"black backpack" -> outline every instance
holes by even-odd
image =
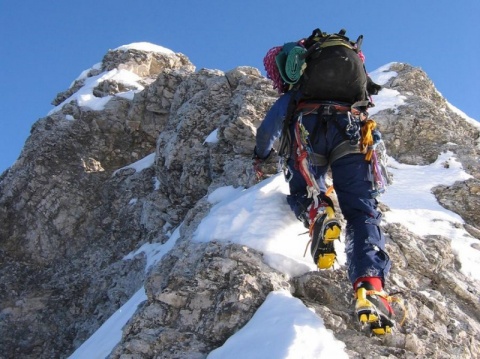
[[[359,56],[363,36],[359,37],[355,43],[345,36],[346,31],[342,29],[338,34],[327,34],[316,28],[310,37],[304,39],[300,45],[294,46],[290,43],[285,44],[282,52],[277,57],[277,65],[283,80],[293,88],[301,91],[303,99],[344,102],[352,104],[359,101],[368,100],[367,89],[367,74],[362,60]]]
[[[352,104],[359,101],[363,101],[368,99],[367,90],[367,76],[363,62],[358,53],[364,36],[360,36],[356,42],[351,42],[345,35],[345,30],[341,30],[338,34],[326,34],[317,29],[312,34],[305,42],[306,53],[304,54],[306,66],[300,81],[300,89],[305,99],[326,100],[344,102]]]

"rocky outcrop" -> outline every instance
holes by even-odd
[[[401,163],[424,165],[434,162],[441,152],[452,151],[461,162],[463,167],[473,178],[466,182],[457,183],[450,188],[439,188],[434,192],[443,206],[459,214],[470,226],[479,227],[480,219],[474,208],[478,208],[480,197],[479,191],[480,185],[480,142],[479,127],[469,123],[449,106],[447,102],[438,92],[431,81],[421,69],[412,67],[408,65],[396,63],[391,66],[389,70],[397,72],[398,76],[392,77],[384,87],[396,90],[407,98],[405,105],[398,108],[380,112],[375,118],[388,146],[388,153]]]
[[[410,66],[406,64],[395,63],[391,65],[390,70],[399,73],[385,84],[386,88],[395,90],[406,97],[406,104],[397,108],[381,112],[374,118],[378,123],[388,147],[388,153],[400,162],[409,164],[422,165],[434,162],[440,152],[451,150],[461,161],[465,169],[476,178],[480,178],[478,166],[478,159],[480,147],[478,127],[471,125],[462,117],[451,109],[447,102],[438,92],[431,81],[421,69]]]
[[[145,275],[144,270],[145,258],[138,256],[131,262],[121,258],[145,242],[162,242],[166,240],[168,231],[182,222],[188,210],[207,193],[210,185],[223,185],[225,176],[233,184],[247,186],[252,177],[246,172],[253,143],[253,131],[264,112],[273,99],[267,82],[256,69],[240,68],[225,74],[218,71],[204,70],[194,73],[192,64],[181,54],[155,55],[134,50],[108,52],[100,68],[86,72],[85,80],[116,67],[139,72],[143,77],[144,90],[136,92],[132,99],[113,95],[101,111],[78,105],[72,98],[81,87],[77,83],[67,92],[70,97],[61,108],[35,123],[18,162],[1,176],[0,217],[7,225],[0,228],[3,288],[0,299],[2,311],[0,351],[8,356],[47,357],[66,355],[86,339],[141,286]],[[123,167],[154,153],[156,165],[141,171]],[[204,141],[217,128],[222,147],[213,147]],[[158,62],[154,65],[141,64],[145,60]],[[141,73],[147,67],[155,72]],[[244,142],[235,140],[240,135],[245,138]]]
[[[479,208],[480,204],[480,182],[476,179],[471,179],[464,182],[458,182],[451,186],[440,186],[435,189],[434,192],[439,202],[446,208],[458,213],[470,226],[477,227],[480,222],[480,214],[475,209]],[[480,239],[477,233],[473,235]]]
[[[227,72],[203,69],[198,72],[183,54],[132,48],[109,51],[101,63],[86,72],[54,100],[55,111],[36,122],[17,162],[0,179],[0,274],[0,357],[47,358],[68,356],[144,284],[148,298],[125,328],[123,338],[111,354],[111,358],[203,358],[247,322],[271,290],[286,289],[315,309],[338,338],[346,343],[350,357],[427,357],[441,353],[446,358],[474,357],[479,351],[480,332],[479,283],[462,276],[447,238],[422,238],[397,225],[385,226],[389,249],[396,262],[390,284],[404,294],[412,318],[399,334],[386,339],[366,338],[351,316],[351,298],[343,293],[350,293],[343,268],[334,271],[309,273],[297,278],[288,278],[266,265],[261,253],[244,246],[221,243],[197,243],[191,241],[195,228],[211,207],[204,197],[220,186],[250,187],[256,180],[250,169],[255,130],[277,95],[270,83],[254,68],[240,67]],[[375,114],[390,154],[402,163],[429,164],[443,151],[453,151],[472,179],[434,190],[441,204],[464,217],[470,233],[480,233],[478,222],[479,196],[478,129],[451,110],[423,71],[404,64],[393,64],[390,69],[399,73],[384,86],[398,91],[407,98],[404,105]],[[180,226],[180,236],[174,249],[146,274],[146,257],[141,253],[126,261],[122,258],[146,243],[165,243],[174,229]],[[91,89],[92,101],[103,100],[101,108],[77,101],[75,95],[97,80]],[[133,83],[101,76],[112,71],[126,71],[137,80]]]
[[[171,358],[202,358],[207,353],[224,343],[233,333],[246,324],[271,291],[290,287],[284,276],[263,263],[262,254],[246,247],[234,244],[227,245],[211,242],[206,244],[188,244],[180,246],[163,260],[150,274],[146,282],[148,300],[137,313],[134,319],[129,322],[124,333],[125,339],[113,351],[109,358],[123,358],[125,353],[136,356]]]

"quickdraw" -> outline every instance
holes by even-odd
[[[313,199],[315,207],[318,207],[318,196],[320,195],[321,191],[316,180],[310,171],[310,167],[308,159],[309,154],[307,150],[308,146],[308,133],[304,127],[302,123],[302,118],[303,116],[301,112],[295,124],[296,158],[296,162],[299,171],[304,178],[307,184],[307,197]]]
[[[387,186],[391,184],[392,182],[387,170],[387,160],[386,149],[383,141],[379,141],[376,145],[375,151],[373,152],[371,164],[372,168],[372,182],[374,189],[376,193],[381,194],[385,191]]]
[[[352,110],[352,115],[361,122],[361,140],[359,144],[361,153],[365,153],[365,160],[369,162],[370,169],[369,174],[372,185],[373,192],[372,194],[374,198],[385,192],[387,186],[391,184],[391,179],[387,170],[387,160],[386,149],[384,143],[381,139],[378,131],[376,130],[377,126],[376,122],[368,117],[368,111],[360,111],[354,108]]]

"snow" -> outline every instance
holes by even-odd
[[[373,116],[379,112],[383,110],[390,109],[395,109],[404,104],[406,99],[406,97],[402,95],[397,91],[392,89],[382,88],[378,95],[372,96],[375,106],[368,110],[370,116]],[[394,71],[390,71],[390,66],[395,63],[389,63],[372,72],[368,74],[374,82],[380,85],[386,84],[392,77],[396,77],[398,74]]]
[[[309,240],[306,230],[301,223],[293,216],[285,198],[288,193],[288,185],[280,174],[270,178],[253,187],[246,189],[228,187],[215,190],[207,199],[212,203],[216,203],[211,209],[209,215],[203,219],[194,234],[193,240],[201,242],[213,241],[228,242],[233,242],[244,245],[262,252],[267,263],[274,268],[291,277],[297,276],[316,269],[310,256],[309,251],[305,257],[304,252]],[[339,264],[346,263],[341,241],[338,245],[339,259]]]
[[[168,253],[174,246],[177,240],[180,236],[179,231],[180,226],[170,237],[168,241],[163,244],[159,243],[146,243],[142,245],[139,249],[125,256],[122,260],[127,260],[132,259],[136,256],[140,254],[144,254],[146,256],[147,260],[145,271],[146,272],[154,265],[160,261],[166,253]]]
[[[93,93],[94,88],[103,82],[109,80],[114,81],[118,83],[122,83],[127,86],[135,87],[137,90],[132,90],[116,95],[132,99],[134,94],[144,89],[144,88],[140,83],[141,78],[137,75],[125,69],[114,69],[95,76],[84,78],[84,84],[81,88],[60,104],[53,108],[48,114],[48,116],[60,110],[66,104],[72,101],[77,101],[78,105],[82,107],[86,107],[92,110],[97,111],[103,110],[105,106],[114,96],[110,95],[102,97],[96,97]]]
[[[134,314],[139,305],[147,299],[144,287],[142,287],[118,310],[85,342],[68,358],[73,359],[102,359],[106,357],[120,341],[122,336],[122,328]],[[147,264],[144,271],[146,271],[152,266],[159,262],[162,258],[175,244],[180,235],[179,226],[165,244],[145,244],[138,250],[129,254],[122,259],[126,260],[131,259],[142,252],[147,258]]]
[[[382,66],[374,71],[369,73],[370,78],[376,83],[383,86],[384,85],[393,77],[399,76],[397,75],[399,74],[395,72],[390,70],[391,66],[395,64],[395,62],[393,62]]]
[[[304,258],[304,253],[308,240],[304,227],[291,213],[285,198],[289,188],[282,175],[278,174],[248,189],[227,186],[216,189],[207,198],[212,205],[208,215],[201,221],[192,239],[201,242],[211,241],[232,242],[248,246],[263,252],[266,263],[288,276],[296,276],[315,269],[308,251]],[[455,181],[464,181],[470,177],[462,168],[452,152],[440,153],[437,161],[427,166],[414,166],[399,163],[390,158],[388,166],[393,178],[393,183],[379,199],[391,209],[385,212],[384,221],[388,223],[399,223],[419,235],[441,235],[450,239],[463,273],[474,279],[480,280],[480,255],[472,244],[479,243],[462,228],[463,221],[460,216],[440,206],[431,192],[436,185],[452,185]],[[276,291],[271,293],[249,322],[221,346],[209,354],[208,359],[267,358],[275,359],[294,358],[347,358],[345,344],[335,338],[331,331],[326,329],[321,318],[299,300],[284,291]],[[84,359],[104,358],[121,339],[121,329],[140,303],[147,299],[142,288],[70,357]],[[125,255],[124,259],[128,260],[141,253],[147,256],[146,270],[159,261],[175,244],[179,236],[178,228],[165,244],[147,243],[136,251]],[[378,108],[396,108],[407,99],[396,92],[383,90],[374,98]],[[396,75],[387,65],[371,74],[380,83]],[[134,168],[138,171],[152,165],[154,158],[153,154],[127,167]],[[335,245],[340,265],[345,263],[343,239]]]
[[[121,168],[113,172],[112,176],[114,176],[120,171],[126,169],[133,168],[136,172],[140,172],[145,169],[150,167],[153,166],[155,159],[155,153],[153,153],[136,162]]]
[[[375,115],[379,112],[383,110],[390,109],[395,109],[401,105],[405,104],[406,97],[400,94],[398,91],[384,88],[379,93],[379,95],[372,96],[374,101],[375,106],[368,110],[369,115],[373,117]]]
[[[113,349],[120,341],[122,337],[122,328],[134,314],[138,306],[147,299],[144,288],[142,287],[118,310],[88,339],[68,358],[73,359],[85,359],[106,358]]]
[[[66,104],[72,101],[77,101],[79,106],[88,108],[95,111],[99,111],[104,109],[106,105],[114,96],[133,100],[134,94],[145,89],[140,83],[141,78],[132,72],[124,69],[115,69],[103,72],[95,76],[87,77],[91,70],[99,70],[103,67],[101,63],[97,63],[89,69],[83,71],[75,81],[84,81],[83,86],[76,92],[60,104],[53,108],[48,114],[48,116],[60,110]],[[136,89],[118,93],[113,96],[109,95],[104,97],[97,97],[93,95],[93,89],[106,80],[114,81]],[[133,49],[149,52],[161,53],[167,55],[174,55],[173,51],[158,45],[146,42],[138,42],[120,46],[114,50],[125,51]],[[74,81],[71,86],[75,85]]]
[[[467,115],[462,111],[448,102],[447,101],[447,106],[455,113],[457,114],[463,118],[468,122],[479,130],[480,130],[480,122],[472,118]]]
[[[217,143],[219,141],[218,136],[218,129],[216,129],[205,139],[204,143]]]
[[[167,48],[154,44],[147,42],[135,42],[137,43],[133,43],[126,45],[121,46],[115,49],[115,50],[126,51],[130,50],[130,49],[143,51],[160,53],[168,55],[173,55],[174,53],[173,51]]]
[[[389,206],[391,210],[384,213],[386,221],[390,223],[400,223],[419,236],[438,235],[451,239],[452,249],[456,253],[461,265],[460,269],[462,273],[476,280],[480,280],[480,273],[478,269],[480,265],[480,251],[476,250],[474,244],[478,244],[478,240],[469,235],[463,227],[464,220],[458,215],[444,208],[439,204],[431,191],[435,186],[442,185],[450,186],[457,181],[464,181],[472,177],[462,170],[460,163],[456,160],[452,152],[446,152],[439,155],[438,159],[433,164],[426,166],[417,166],[401,164],[389,158],[389,171],[393,176],[394,185],[380,198],[382,202]]]
[[[88,78],[88,74],[89,74],[91,70],[101,70],[102,66],[102,63],[100,62],[95,64],[89,69],[87,69],[81,72],[81,73],[77,78],[71,85],[70,87],[74,85],[76,81],[81,81],[87,78]]]
[[[349,357],[344,350],[345,344],[334,337],[331,331],[327,330],[324,325],[323,320],[310,310],[298,299],[293,297],[288,291],[276,291],[270,293],[250,321],[232,337],[227,340],[223,346],[213,351],[208,355],[207,359],[222,359],[227,358],[244,359],[289,358],[293,359],[330,358],[340,359]]]

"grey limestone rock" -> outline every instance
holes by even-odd
[[[384,225],[389,251],[395,262],[389,282],[390,289],[402,292],[410,318],[392,337],[370,338],[360,331],[352,314],[353,297],[343,268],[288,279],[267,265],[259,251],[232,243],[200,243],[192,241],[194,231],[211,206],[204,198],[221,186],[248,187],[256,183],[250,166],[256,128],[278,95],[257,69],[242,66],[227,72],[204,69],[197,71],[184,55],[133,50],[108,52],[101,63],[53,101],[62,108],[36,122],[17,162],[0,177],[0,357],[44,358],[67,357],[143,285],[148,297],[124,328],[122,339],[109,356],[115,358],[204,358],[248,322],[271,290],[287,289],[314,309],[337,338],[345,342],[349,357],[408,358],[475,358],[480,354],[480,284],[462,275],[448,238],[417,236],[414,230],[397,225]],[[452,151],[472,178],[434,191],[441,204],[465,218],[467,231],[479,239],[479,129],[454,112],[421,69],[398,63],[390,67],[399,74],[384,86],[399,91],[406,99],[403,106],[375,114],[389,152],[398,161],[413,164],[430,164],[444,151]],[[131,97],[119,96],[130,88],[114,81],[103,82],[94,91],[94,96],[110,98],[102,110],[94,110],[66,100],[82,87],[85,79],[113,69],[129,71],[140,77],[143,88]],[[147,243],[165,243],[174,229],[180,227],[180,237],[172,251],[146,272],[146,258],[141,253],[126,261],[124,257]],[[149,159],[149,165],[139,168],[137,161]],[[214,133],[214,141],[206,141]]]

